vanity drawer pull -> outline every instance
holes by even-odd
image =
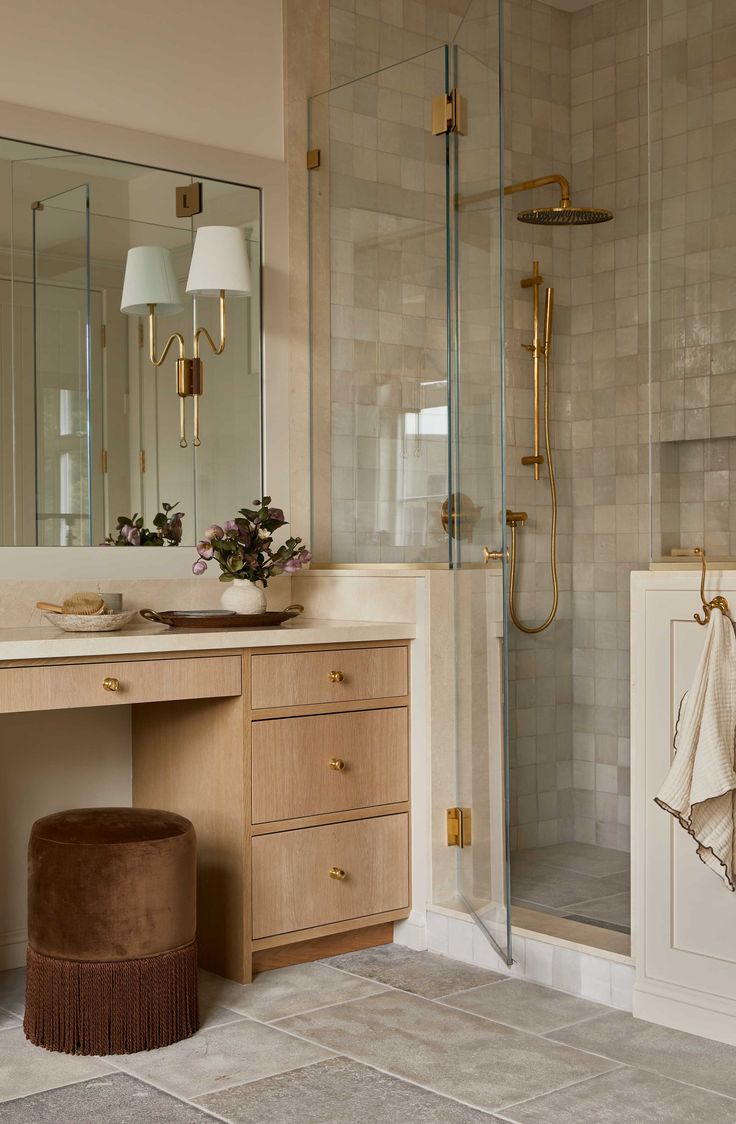
[[[331,770],[338,771],[343,771],[345,768],[345,761],[339,758],[333,758],[328,761],[328,766]]]
[[[103,689],[112,692],[117,692],[120,688],[120,681],[115,677],[105,677],[102,682]]]
[[[251,658],[251,697],[253,709],[279,709],[316,704],[392,698],[409,694],[407,649],[405,645],[381,647],[284,652],[265,654],[254,654]]]
[[[345,870],[333,866],[329,871],[329,877],[334,880],[343,881],[345,880],[347,876]]]

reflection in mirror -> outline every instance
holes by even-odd
[[[195,182],[190,176],[0,139],[0,208],[2,269],[0,273],[0,545],[99,545],[122,515],[142,514],[148,527],[165,501],[185,512],[182,543],[191,544],[220,511],[236,510],[262,492],[260,254],[260,192],[255,188],[209,180],[202,181],[202,212],[177,218],[176,188]],[[183,311],[159,319],[159,352],[171,332],[180,332],[191,358],[196,328],[205,327],[217,344],[220,331],[220,295],[185,292],[197,230],[207,227],[236,227],[247,256],[251,292],[227,296],[227,347],[217,356],[206,345],[201,348],[205,371],[201,401],[201,445],[180,447],[180,399],[177,392],[176,346],[158,368],[149,359],[148,315],[127,315],[120,310],[126,259],[131,247],[152,246],[168,251],[182,298]],[[185,401],[191,431],[192,399]]]

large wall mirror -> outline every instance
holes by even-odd
[[[262,492],[261,205],[259,189],[0,139],[0,436],[0,546],[98,546],[115,527],[119,515],[142,514],[149,528],[165,501],[184,513],[182,543],[193,544],[209,522],[227,518]],[[195,330],[202,325],[220,346],[220,284],[186,292],[193,251],[200,229],[208,227],[236,228],[245,257],[244,282],[227,283],[225,348],[217,356],[200,332],[203,373],[192,388],[202,395],[177,394],[177,343],[158,368],[149,359],[149,314],[120,310],[129,249],[152,246],[172,271],[181,299],[156,320],[159,354],[170,333],[181,333],[187,357],[192,358]],[[201,212],[177,217],[177,188],[188,188],[178,208],[196,206],[196,183],[201,184]],[[210,247],[205,269],[219,269],[218,253]],[[194,399],[199,412],[199,444],[194,444]],[[185,446],[181,436],[182,407],[186,427]]]

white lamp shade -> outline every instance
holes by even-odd
[[[186,288],[187,292],[207,296],[217,296],[221,290],[233,294],[248,294],[251,290],[251,277],[244,231],[240,227],[222,226],[204,226],[197,230]]]
[[[150,304],[156,305],[157,315],[172,315],[183,311],[184,304],[175,272],[171,253],[168,249],[157,246],[138,246],[128,250],[121,302],[121,312],[131,315],[146,315]]]

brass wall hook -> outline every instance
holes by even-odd
[[[727,599],[721,595],[717,595],[711,601],[706,600],[705,591],[705,584],[707,569],[706,555],[704,549],[700,548],[695,548],[694,553],[700,557],[702,566],[701,573],[700,596],[703,609],[703,615],[702,619],[698,613],[694,613],[694,619],[701,625],[706,625],[710,618],[713,610],[717,608],[721,610],[726,615],[730,616],[730,609]]]

